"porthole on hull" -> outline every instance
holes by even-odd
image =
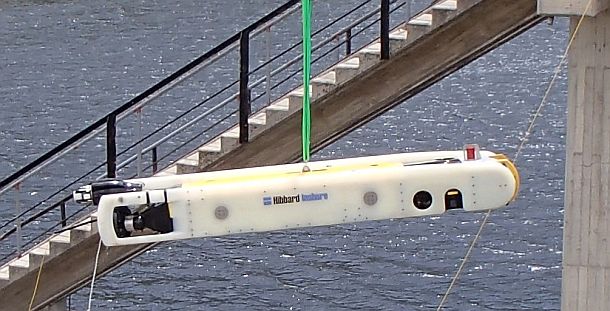
[[[428,209],[432,204],[433,199],[431,194],[427,191],[418,191],[413,197],[413,203],[416,208],[422,210]]]

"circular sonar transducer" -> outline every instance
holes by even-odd
[[[126,206],[119,206],[115,208],[113,218],[113,227],[118,238],[130,237],[132,232],[148,229],[160,233],[168,233],[173,231],[173,221],[169,213],[169,208],[167,203],[158,203],[156,204],[150,204],[148,208],[140,212],[132,213],[130,209]]]
[[[126,218],[132,214],[130,209],[126,206],[119,206],[114,209],[113,218],[113,223],[114,229],[116,233],[119,238],[129,237],[132,233],[125,227]]]

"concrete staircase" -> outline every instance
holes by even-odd
[[[366,46],[312,79],[310,87],[312,105],[316,105],[319,100],[328,94],[333,92],[338,88],[363,74],[381,62],[381,46],[378,40]],[[436,28],[443,25],[461,12],[466,10],[479,1],[476,0],[443,0],[428,9],[390,32],[390,54],[396,54],[404,48],[415,42]],[[216,161],[239,147],[239,127],[236,126],[214,138],[193,153],[161,173],[160,175],[193,173],[203,171]],[[275,125],[295,114],[300,114],[303,97],[303,86],[301,86],[252,115],[248,120],[251,140],[255,140],[257,135],[269,130]]]
[[[0,288],[5,286],[11,282],[19,279],[33,271],[37,271],[43,261],[49,261],[62,254],[70,248],[76,246],[83,241],[93,236],[97,235],[97,227],[95,223],[87,223],[96,217],[93,214],[74,224],[75,228],[50,236],[49,238],[30,249],[20,256],[13,259],[0,268]],[[82,225],[77,225],[80,223],[86,223]]]
[[[536,0],[443,0],[391,31],[390,37],[391,55],[390,60],[382,60],[379,40],[373,42],[334,65],[311,80],[312,102],[312,150],[318,150],[391,108],[405,99],[416,94],[432,84],[541,21],[542,17],[536,15]],[[90,279],[99,239],[96,226],[89,224],[53,236],[0,268],[0,310],[25,310],[29,302],[41,262],[45,261],[34,306],[39,309],[61,299],[82,286]],[[158,173],[159,176],[232,168],[284,163],[297,160],[300,155],[300,122],[303,91],[302,85],[249,117],[250,143],[239,145],[239,128],[235,126],[204,144],[191,154]],[[104,274],[155,245],[138,245],[119,247],[103,248],[98,265],[99,275]],[[79,222],[85,222],[94,218],[93,214]]]
[[[97,231],[97,225],[89,221],[96,218],[94,213],[71,226],[77,227],[53,235],[24,253],[10,261],[0,268],[0,289],[11,288],[21,290],[13,294],[23,297],[32,296],[35,281],[39,271],[46,273],[41,273],[41,282],[48,282],[54,277],[40,269],[41,265],[53,264],[61,263],[64,259],[67,252],[73,248],[75,249],[83,246],[80,244],[93,238],[98,238]],[[60,296],[48,301],[37,301],[37,305],[44,310],[65,310],[65,298]],[[11,305],[5,305],[0,307],[3,310],[26,310],[28,306],[22,303],[18,308]],[[24,303],[30,303],[27,299]],[[24,282],[27,286],[23,287]],[[61,280],[60,276],[57,280]],[[69,266],[64,267],[69,269]]]

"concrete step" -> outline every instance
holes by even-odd
[[[432,26],[432,15],[433,14],[424,12],[425,13],[415,16],[408,21],[408,23],[415,25],[428,26]]]
[[[365,71],[370,68],[379,63],[380,59],[381,51],[381,46],[379,42],[374,42],[376,43],[371,44],[356,52],[357,57],[359,58],[360,70]]]
[[[29,271],[34,270],[39,268],[42,262],[48,259],[48,257],[44,255],[35,254],[31,252],[29,252],[28,255],[29,257],[30,267]]]
[[[198,167],[205,167],[222,156],[221,148],[221,143],[219,137],[206,144],[197,150],[198,156]]]
[[[430,8],[435,9],[439,9],[452,10],[456,10],[458,9],[458,5],[457,4],[459,0],[445,0],[443,1],[438,2],[440,3],[435,4]]]
[[[231,150],[232,150],[239,145],[239,135],[240,135],[238,127],[234,127],[220,135],[221,153],[225,153]]]
[[[408,43],[411,43],[415,41],[420,38],[427,33],[432,29],[432,14],[428,13],[424,13],[414,17],[405,24],[404,28],[407,32],[408,36]]]
[[[71,239],[70,243],[71,245],[75,245],[81,242],[87,238],[91,235],[91,232],[81,230],[73,229],[71,233]]]
[[[265,108],[264,110],[266,117],[266,121],[269,127],[273,126],[282,120],[296,111],[299,110],[302,105],[302,97],[291,95],[289,94]]]
[[[50,242],[44,242],[36,246],[30,250],[30,254],[36,255],[39,256],[50,256],[51,252],[50,251]]]
[[[314,78],[311,81],[312,91],[311,96],[312,100],[320,98],[332,91],[337,85],[336,81],[335,72],[333,71],[329,71]]]
[[[261,111],[252,115],[248,120],[249,128],[249,138],[253,138],[258,135],[267,128],[266,113],[263,112],[265,111]]]
[[[25,254],[13,260],[8,264],[9,277],[9,281],[11,282],[20,278],[27,274],[30,270],[30,258],[29,254]]]
[[[457,0],[446,0],[432,6],[432,27],[435,28],[444,24],[451,19],[456,16],[458,12],[457,9]]]
[[[389,36],[390,42],[390,48],[391,52],[399,50],[407,45],[408,45],[408,34],[406,30],[404,29],[399,28],[394,30],[390,32]]]
[[[199,172],[198,168],[199,160],[199,155],[196,153],[188,156],[177,161],[176,165],[177,167],[177,174],[186,174]]]
[[[346,82],[350,80],[356,76],[361,72],[360,59],[357,57],[352,57],[340,63],[333,67],[333,69],[335,72],[335,79],[338,85]]]
[[[74,245],[79,243],[85,239],[89,237],[96,232],[97,232],[97,230],[93,231],[95,224],[89,223],[78,226],[73,225],[77,227],[71,230],[70,239],[70,244]],[[90,221],[91,219],[92,218],[87,218],[83,220],[79,223],[84,223]]]
[[[302,99],[304,95],[303,89],[304,90],[303,86],[301,86],[289,93],[289,95],[300,98],[302,104]],[[311,95],[312,91],[311,85],[309,87],[310,93]],[[313,100],[313,98],[309,98],[312,100]]]
[[[55,256],[62,253],[66,250],[70,248],[70,231],[65,231],[63,232],[58,234],[52,237],[49,241],[49,248],[50,256]]]
[[[3,287],[9,283],[10,283],[9,271],[9,267],[7,266],[0,268],[0,288]]]
[[[396,29],[391,32],[390,32],[389,36],[390,40],[401,40],[403,41],[407,40],[407,34],[406,30],[402,29],[398,28],[400,29]]]

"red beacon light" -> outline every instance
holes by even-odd
[[[465,160],[468,161],[473,160],[477,160],[481,158],[479,145],[475,144],[466,144],[464,147],[465,156]]]

